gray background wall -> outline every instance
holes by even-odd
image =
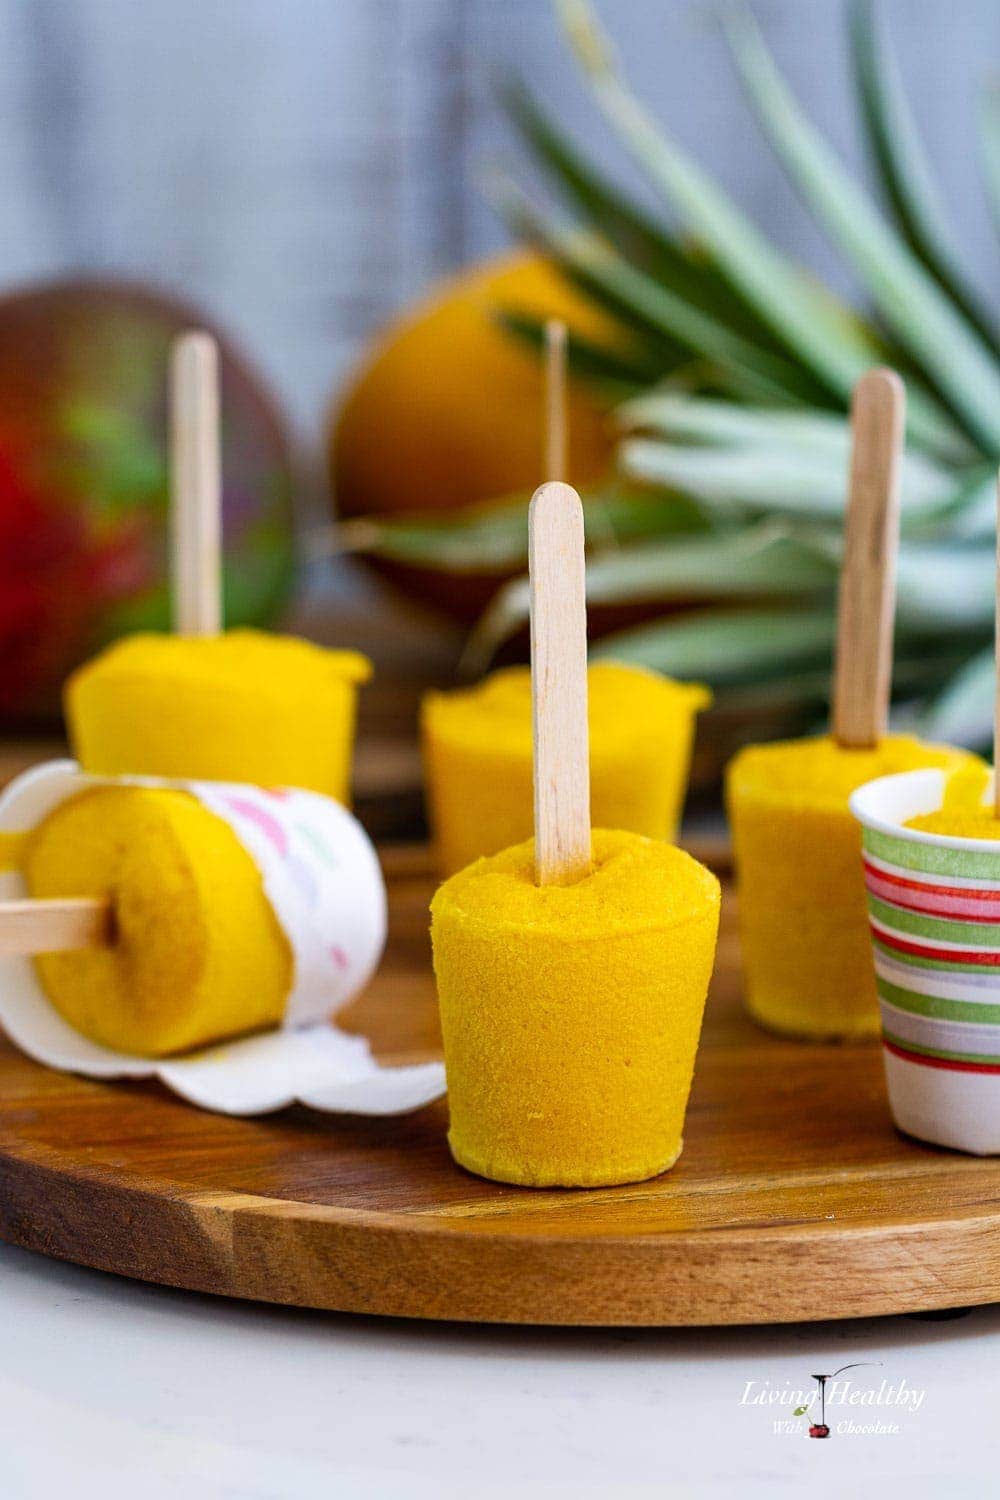
[[[316,433],[320,411],[367,333],[437,274],[505,242],[506,234],[478,194],[480,165],[512,149],[491,93],[491,77],[513,65],[618,172],[624,165],[590,105],[545,0],[0,0],[0,285],[77,268],[112,268],[152,279],[201,301],[243,341],[277,386],[304,436]],[[761,142],[740,95],[708,3],[689,0],[598,0],[632,78],[670,128],[781,241],[847,290],[851,289]],[[973,94],[1000,66],[999,0],[883,0],[884,10],[933,159],[941,169],[972,264],[988,289],[996,283],[996,250],[978,185]],[[817,120],[852,162],[861,158],[848,99],[842,0],[757,0],[755,8],[776,55]]]

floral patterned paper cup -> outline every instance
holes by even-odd
[[[0,1026],[16,1047],[48,1066],[98,1079],[155,1077],[190,1103],[224,1114],[254,1115],[282,1109],[296,1100],[320,1111],[378,1116],[398,1114],[420,1108],[445,1092],[445,1075],[440,1061],[395,1067],[378,1064],[365,1037],[341,1030],[332,1017],[364,988],[377,966],[386,937],[386,893],[377,855],[362,827],[343,806],[319,793],[219,783],[173,782],[158,778],[87,776],[70,760],[33,767],[0,793],[0,834],[26,834],[62,803],[86,789],[111,785],[170,786],[186,791],[228,825],[258,867],[265,893],[293,954],[293,980],[282,1024],[270,1031],[236,1037],[205,1048],[166,1058],[139,1056],[101,1046],[75,1030],[49,1001],[31,961],[19,956],[0,957]],[[0,871],[0,899],[16,899],[26,894],[19,869]]]
[[[924,1140],[980,1155],[1000,1153],[1000,841],[945,836],[906,828],[908,820],[941,809],[946,775],[937,769],[884,777],[862,786],[850,799],[851,810],[862,826],[863,861],[882,1026],[885,1068],[891,1109],[898,1128]],[[984,796],[992,800],[992,780]]]

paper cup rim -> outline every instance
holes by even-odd
[[[894,775],[882,775],[873,781],[867,781],[850,795],[849,806],[859,823],[878,832],[916,844],[925,844],[936,849],[954,849],[962,852],[995,853],[1000,859],[1000,838],[964,838],[957,834],[934,834],[923,828],[907,828],[902,816],[891,817],[879,808],[883,800],[892,793],[912,792],[913,804],[903,817],[918,817],[941,810],[947,772],[937,767],[922,771],[899,771]],[[984,793],[984,806],[993,796],[994,775],[992,771]]]
[[[854,791],[849,798],[849,807],[856,820],[866,828],[914,844],[966,852],[1000,855],[1000,839],[983,839],[941,834],[907,827],[899,816],[891,817],[879,810],[883,799],[892,792],[899,794],[909,790],[913,795],[913,805],[904,816],[909,818],[940,810],[947,773],[939,767],[899,773],[881,777],[866,783]],[[993,796],[994,775],[991,771],[983,796],[984,806]]]

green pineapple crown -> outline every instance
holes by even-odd
[[[505,88],[505,107],[561,206],[537,205],[508,174],[493,173],[489,189],[505,219],[614,319],[621,336],[603,347],[570,337],[570,364],[611,398],[619,436],[616,475],[588,496],[588,598],[594,604],[663,606],[663,617],[598,641],[593,652],[712,682],[721,703],[778,701],[804,715],[818,713],[827,697],[849,444],[846,411],[853,383],[872,364],[891,364],[906,378],[908,399],[894,683],[903,711],[928,734],[968,744],[987,743],[993,728],[996,471],[1000,450],[1000,342],[996,318],[965,271],[873,0],[851,0],[851,52],[860,113],[883,201],[880,205],[852,179],[782,79],[746,7],[730,9],[722,20],[742,85],[768,140],[814,216],[867,291],[863,315],[841,303],[785,256],[653,118],[627,87],[588,0],[555,0],[557,12],[606,122],[640,166],[667,212],[661,217],[636,203],[600,173],[520,83]],[[519,573],[498,594],[474,631],[465,656],[478,668],[526,621],[524,496],[441,519],[401,518],[367,528],[374,550],[415,564],[469,572],[501,567]],[[989,91],[980,112],[986,187],[1000,231],[1000,98]],[[541,323],[508,307],[497,312],[513,334],[542,343]]]

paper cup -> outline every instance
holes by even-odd
[[[261,1035],[239,1037],[177,1057],[154,1059],[104,1048],[80,1034],[62,1018],[46,996],[30,959],[0,957],[0,1024],[14,1045],[44,1065],[94,1078],[156,1078],[190,1102],[219,1113],[250,1115],[281,1109],[296,1101],[321,1111],[389,1115],[417,1109],[444,1093],[444,1072],[440,1062],[385,1068],[374,1059],[365,1038],[341,1031],[331,1018],[362,990],[378,964],[386,936],[386,896],[377,854],[360,825],[343,806],[316,793],[216,783],[172,782],[156,778],[86,776],[73,761],[59,761],[32,768],[0,794],[0,833],[27,833],[62,802],[88,788],[111,785],[172,786],[187,791],[229,825],[260,870],[265,892],[292,951],[294,976],[282,1026]],[[17,898],[26,894],[20,874],[0,872],[0,899]]]
[[[940,810],[947,776],[940,770],[923,770],[882,778],[862,786],[850,799],[851,810],[862,826],[863,860],[890,1106],[898,1128],[924,1140],[979,1155],[1000,1153],[1000,841],[945,836],[906,828],[907,820]],[[992,800],[992,782],[985,795]]]

